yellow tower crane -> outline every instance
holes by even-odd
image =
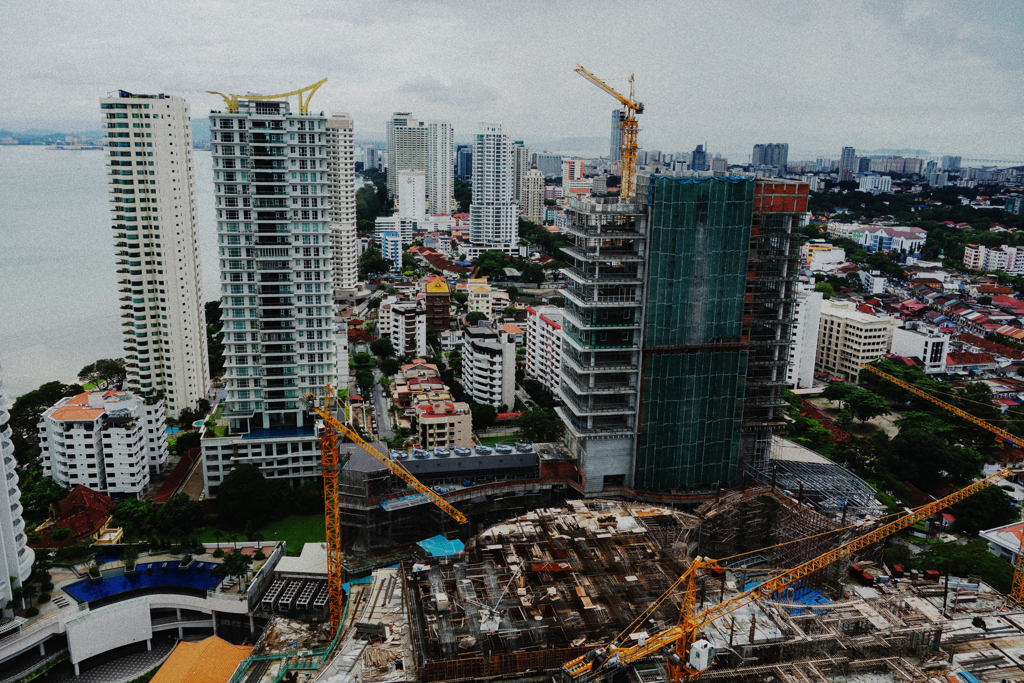
[[[713,649],[702,633],[712,622],[760,598],[768,598],[808,575],[887,537],[1011,475],[1011,470],[1003,470],[932,503],[927,504],[888,524],[873,530],[793,568],[782,572],[751,589],[698,613],[696,608],[697,578],[703,571],[725,569],[714,559],[696,557],[684,574],[621,634],[609,645],[591,651],[565,664],[562,669],[575,682],[587,681],[661,651],[666,653],[668,677],[675,683],[698,679],[713,659]],[[681,588],[684,592],[681,613],[677,624],[641,640],[629,638],[669,596]],[[628,641],[636,643],[628,646],[622,644]]]
[[[1024,439],[944,401],[911,384],[886,373],[874,366],[863,363],[861,367],[898,386],[945,409],[970,422],[991,432],[997,436],[1001,443],[1008,442],[1024,449]],[[1018,548],[1010,596],[1017,602],[1024,600],[1024,533],[1022,533],[1020,544]]]
[[[308,114],[309,101],[318,88],[329,79],[325,78],[320,81],[304,88],[294,91],[276,95],[248,95],[226,94],[215,91],[206,91],[209,93],[221,96],[225,101],[230,112],[238,112],[238,99],[253,100],[273,100],[286,98],[292,96],[298,96],[299,100],[299,108],[300,114]]]
[[[635,182],[638,124],[635,116],[644,112],[644,104],[636,102],[634,88],[634,78],[632,73],[629,78],[630,90],[628,98],[618,92],[583,67],[578,64],[574,70],[595,85],[617,99],[623,106],[619,116],[619,125],[621,133],[621,170],[620,197],[631,198],[635,189]]]
[[[333,631],[340,626],[343,609],[343,581],[341,531],[338,491],[338,473],[344,467],[347,456],[341,460],[338,444],[340,435],[347,437],[388,468],[390,472],[403,480],[413,489],[424,496],[461,524],[465,524],[468,520],[462,513],[411,474],[402,466],[364,440],[353,430],[337,418],[336,411],[342,406],[333,387],[328,384],[325,388],[322,405],[318,405],[317,397],[311,393],[306,394],[305,399],[310,408],[324,421],[324,433],[321,439],[321,466],[324,482],[324,491],[328,586],[328,615]]]

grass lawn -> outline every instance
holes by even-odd
[[[504,443],[510,445],[514,445],[518,437],[517,435],[508,435],[504,436],[492,436],[478,437],[480,445],[490,446],[492,447],[497,444]]]
[[[298,552],[306,542],[322,542],[326,540],[325,517],[321,515],[290,515],[276,522],[272,522],[256,532],[258,539],[270,541],[281,540],[287,541],[289,551]],[[230,542],[232,534],[236,534],[239,541],[245,540],[244,533],[222,530],[212,526],[206,526],[201,535],[201,541],[205,543],[216,543],[218,532],[221,543]]]

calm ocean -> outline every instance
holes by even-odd
[[[114,262],[114,249],[109,220],[103,151],[53,151],[40,146],[0,146],[0,372],[8,401],[50,380],[74,381],[81,367],[98,359],[122,356]],[[218,299],[217,282],[218,274],[210,152],[194,153],[204,300]]]

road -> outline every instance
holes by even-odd
[[[379,384],[379,380],[382,375],[379,370],[374,369],[374,383],[372,392],[373,396],[373,405],[375,409],[376,421],[378,435],[381,440],[389,439],[394,437],[394,431],[391,424],[387,401],[384,396],[383,389]]]

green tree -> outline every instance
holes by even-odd
[[[506,256],[503,252],[495,250],[486,250],[473,262],[473,268],[479,268],[479,276],[489,276],[493,273],[498,275],[503,278],[504,274],[500,271],[506,267]]]
[[[822,293],[824,299],[830,299],[834,297],[836,293],[833,285],[828,282],[820,282],[815,285],[814,291]]]
[[[848,405],[859,420],[863,423],[875,417],[887,414],[891,412],[888,403],[880,396],[870,391],[863,389],[856,389],[847,396],[846,400]]]
[[[832,402],[838,402],[841,411],[843,408],[843,402],[847,400],[851,393],[857,390],[855,386],[842,382],[830,382],[822,394],[822,396]]]
[[[236,467],[226,476],[217,493],[218,515],[222,526],[241,530],[250,519],[257,528],[262,528],[266,523],[280,518],[284,511],[282,504],[283,498],[276,483],[267,480],[256,465],[244,464]]]
[[[179,493],[173,496],[156,510],[153,521],[154,530],[163,538],[169,538],[183,544],[192,539],[204,523],[204,512],[201,504],[197,501],[192,500],[187,494]]]
[[[146,538],[152,533],[155,514],[153,500],[126,499],[118,504],[115,508],[113,516],[113,523],[123,529],[125,537],[130,540],[142,540]]]
[[[360,279],[366,280],[370,273],[382,274],[390,271],[392,264],[385,258],[380,250],[375,248],[370,248],[359,257],[359,267]]]
[[[390,379],[386,376],[382,376],[378,381],[378,383],[384,390],[386,392],[390,389],[391,383]]]
[[[977,302],[979,305],[988,306],[992,304],[992,297],[986,296],[978,297]]]
[[[466,304],[469,298],[468,294],[464,292],[455,292],[452,296],[452,298],[457,304],[461,306]]]
[[[391,340],[387,338],[380,338],[370,343],[370,349],[373,354],[380,358],[387,358],[394,357],[396,354]]]
[[[1013,566],[990,552],[985,541],[980,539],[975,539],[964,545],[956,543],[945,543],[928,546],[926,550],[914,558],[913,563],[920,569],[935,569],[943,573],[959,576],[966,576],[976,574],[998,591],[1008,593],[1011,587],[1013,574]]]
[[[20,480],[19,485],[21,492],[21,502],[24,509],[24,516],[27,521],[43,521],[49,516],[51,506],[55,505],[70,493],[70,489],[59,484],[51,478],[44,475],[41,468],[33,466],[24,466],[18,472]]]
[[[990,486],[970,496],[950,507],[948,512],[956,518],[956,531],[967,534],[976,535],[979,531],[1009,524],[1018,520],[1019,515],[1010,496],[998,486]]]
[[[472,311],[466,316],[466,320],[469,325],[475,325],[482,321],[488,320],[487,315],[479,311]]]
[[[53,527],[50,533],[50,540],[57,543],[61,543],[73,539],[73,533],[70,528],[63,526]]]
[[[125,377],[126,373],[125,363],[124,359],[101,359],[82,368],[78,375],[78,379],[85,384],[94,384],[105,380],[121,378]]]
[[[10,409],[8,425],[12,431],[12,441],[18,463],[23,465],[36,459],[40,451],[38,447],[29,445],[29,439],[36,436],[41,414],[62,398],[79,394],[84,390],[80,385],[54,381],[45,383],[35,390],[23,394],[16,399]]]
[[[354,365],[359,366],[370,366],[374,364],[374,360],[373,356],[367,353],[360,352],[353,355],[352,358]]]
[[[552,408],[537,407],[522,413],[515,421],[515,425],[519,430],[520,435],[523,440],[531,442],[554,442],[561,439],[564,429],[563,423]]]
[[[532,283],[539,286],[546,278],[544,267],[537,263],[531,262],[523,264],[521,271],[522,275],[521,280],[527,283]]]
[[[517,300],[520,295],[519,289],[514,286],[510,286],[505,290],[511,302],[513,303]]]
[[[254,559],[250,556],[242,553],[237,550],[225,554],[220,565],[211,570],[211,575],[219,578],[236,577],[240,578],[247,575]]]
[[[214,378],[221,376],[224,370],[224,346],[221,333],[223,326],[220,304],[220,300],[206,301],[204,305],[206,324],[206,335],[208,350],[210,376]]]
[[[486,429],[495,425],[497,421],[497,408],[488,404],[470,403],[473,426],[474,430],[479,430]]]
[[[372,372],[368,370],[361,370],[356,373],[356,381],[364,398],[369,400],[370,392],[374,382],[374,377]]]
[[[395,358],[385,358],[379,362],[379,368],[384,376],[392,376],[398,373],[401,368],[400,364]]]

